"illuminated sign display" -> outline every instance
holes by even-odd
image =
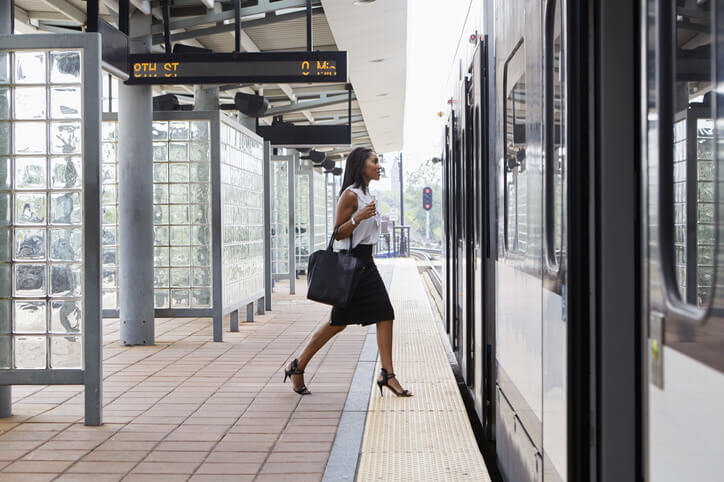
[[[347,52],[326,52],[227,53],[191,54],[132,54],[128,56],[130,77],[126,84],[193,84],[216,83],[276,83],[347,82]]]

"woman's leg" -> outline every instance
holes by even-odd
[[[382,368],[386,369],[388,373],[394,373],[392,355],[393,333],[393,320],[385,320],[387,321],[377,322],[376,327],[378,348],[381,360]],[[389,379],[389,384],[398,391],[402,391],[402,387],[396,378]],[[377,379],[381,380],[381,377]]]
[[[303,370],[317,351],[323,347],[333,336],[345,329],[345,325],[335,326],[325,323],[317,329],[299,357],[298,358],[298,368]],[[303,375],[292,375],[292,382],[295,388],[301,387],[304,383],[304,379]]]

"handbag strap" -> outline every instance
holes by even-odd
[[[327,247],[327,251],[332,251],[333,244],[337,232],[341,226],[340,224],[339,226],[335,227],[332,234]],[[348,237],[350,245],[349,251],[350,250],[351,252],[352,246],[352,234]]]

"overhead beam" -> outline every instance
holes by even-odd
[[[151,9],[151,5],[149,0],[130,0],[130,4],[132,5],[142,12],[146,15],[150,15],[152,13]]]
[[[62,14],[66,17],[77,22],[81,25],[84,25],[86,21],[86,17],[85,13],[71,4],[65,0],[43,0],[43,2],[50,6]]]
[[[292,103],[288,105],[276,107],[268,110],[265,114],[265,117],[277,115],[282,115],[288,113],[296,112],[343,103],[348,102],[348,95],[340,95],[336,96],[323,97],[318,100],[300,102]],[[355,97],[353,94],[352,98],[354,101]]]

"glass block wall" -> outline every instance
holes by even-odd
[[[212,303],[211,252],[211,222],[210,218],[211,200],[210,165],[210,122],[206,120],[153,121],[153,167],[154,268],[155,308],[210,308]]]
[[[310,188],[309,175],[306,173],[296,175],[295,218],[296,248],[296,265],[298,271],[306,270],[311,246],[310,238],[311,232],[309,204],[310,196]]]
[[[103,308],[111,310],[119,309],[119,302],[118,265],[119,260],[118,195],[117,188],[118,184],[117,143],[118,137],[116,121],[103,121],[102,126],[102,215],[102,304]]]
[[[82,132],[83,120],[81,50],[26,50],[10,52],[0,50],[0,369],[78,369],[83,366],[82,334],[84,323],[82,174],[83,170]]]
[[[327,236],[326,221],[327,213],[325,179],[325,175],[320,169],[313,169],[312,180],[313,178],[313,190],[312,188],[314,210],[313,214],[314,230],[314,244],[312,252],[325,248],[327,243]]]
[[[714,122],[710,119],[697,118],[696,122],[697,142],[696,154],[697,166],[697,270],[696,278],[697,291],[697,304],[702,307],[711,297],[710,292],[715,283],[714,274],[715,216],[715,191],[714,180],[715,176],[714,159]],[[719,282],[716,289],[720,289],[721,282]]]
[[[263,167],[263,143],[227,122],[221,122],[221,188],[222,210],[222,270],[223,304],[226,308],[264,292],[264,229],[263,208],[264,190]]]
[[[211,308],[212,303],[211,208],[210,155],[210,120],[175,120],[171,121],[154,121],[152,129],[153,145],[154,294],[154,304],[157,309]],[[118,271],[120,265],[118,197],[117,121],[105,121],[103,125],[102,155],[103,159],[102,223],[103,263],[103,310],[119,309],[119,294]]]
[[[673,166],[674,170],[674,251],[677,280],[680,288],[680,293],[685,300],[686,295],[687,277],[686,269],[687,263],[687,178],[687,121],[685,117],[674,124]]]
[[[271,183],[272,189],[271,200],[272,212],[271,210],[272,258],[272,276],[280,276],[289,274],[289,227],[288,172],[289,168],[288,161],[272,161],[271,165],[272,177]]]

